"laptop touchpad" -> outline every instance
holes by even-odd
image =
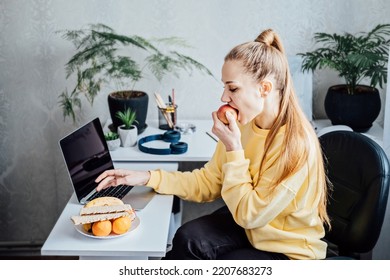
[[[139,186],[134,186],[132,189],[122,200],[125,204],[130,204],[134,210],[142,210],[152,199],[156,193],[153,189],[149,187]]]

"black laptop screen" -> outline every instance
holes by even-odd
[[[66,164],[77,196],[79,201],[93,190],[98,185],[94,182],[97,176],[107,169],[112,169],[113,165],[104,136],[100,122],[101,121],[97,118],[81,127],[64,138],[60,140],[60,146],[62,150],[64,158]]]

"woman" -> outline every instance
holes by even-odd
[[[164,194],[175,194],[183,199],[201,202],[211,201],[222,196],[226,206],[209,215],[190,221],[179,228],[173,240],[173,249],[167,254],[166,259],[324,259],[326,254],[326,243],[320,239],[324,237],[324,223],[330,224],[326,209],[327,192],[325,175],[320,146],[314,131],[299,106],[294,91],[283,46],[277,34],[272,30],[265,30],[254,41],[238,45],[227,54],[222,69],[222,78],[224,89],[221,100],[227,103],[238,110],[238,123],[230,113],[225,113],[230,124],[224,125],[217,117],[216,112],[212,113],[214,124],[212,130],[220,139],[213,157],[203,168],[188,172],[183,172],[110,170],[103,173],[95,180],[99,183],[97,190],[120,184],[139,185],[146,185],[154,188],[156,192]]]

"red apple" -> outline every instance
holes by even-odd
[[[230,124],[229,123],[226,117],[226,112],[228,111],[235,117],[236,121],[238,117],[238,111],[234,108],[227,104],[224,104],[218,109],[217,114],[218,119],[222,121],[225,125]]]

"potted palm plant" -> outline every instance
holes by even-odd
[[[367,131],[379,115],[381,107],[381,102],[377,85],[382,89],[387,80],[387,69],[389,46],[390,24],[379,24],[370,31],[358,33],[354,35],[349,33],[339,34],[315,33],[314,39],[317,44],[322,45],[313,51],[297,54],[303,57],[302,70],[307,71],[324,68],[328,68],[337,71],[340,77],[345,78],[345,84],[332,85],[329,88],[326,95],[324,104],[326,113],[334,126],[339,124],[350,126],[354,131],[363,132]],[[369,80],[369,85],[363,85],[365,79]]]
[[[65,39],[73,43],[76,52],[66,64],[67,79],[74,75],[76,82],[74,88],[69,92],[66,88],[60,95],[60,105],[63,110],[64,118],[71,117],[75,123],[77,116],[77,111],[81,109],[82,103],[81,94],[92,104],[94,99],[101,90],[106,90],[105,86],[114,86],[115,90],[108,95],[108,103],[114,131],[121,124],[116,117],[116,112],[129,108],[136,111],[137,127],[140,134],[146,127],[146,118],[149,98],[146,92],[136,88],[136,83],[149,74],[160,81],[169,73],[179,77],[180,72],[184,70],[190,75],[195,69],[212,76],[211,72],[202,64],[194,59],[176,50],[177,47],[188,47],[183,39],[175,37],[152,39],[147,39],[137,35],[130,36],[118,34],[111,28],[102,24],[94,24],[85,29],[59,31]]]
[[[128,147],[135,146],[137,142],[138,130],[136,125],[133,124],[138,123],[136,119],[136,111],[135,111],[130,108],[128,108],[123,111],[118,111],[115,116],[119,119],[122,124],[118,128],[118,132],[122,147]]]
[[[109,131],[104,134],[105,139],[107,143],[108,147],[109,150],[112,151],[116,150],[120,145],[121,144],[119,136],[116,132]]]

